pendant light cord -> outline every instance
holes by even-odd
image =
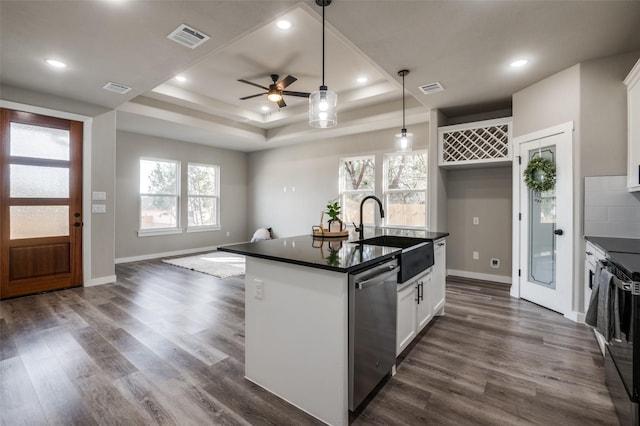
[[[323,4],[322,11],[322,85],[324,88],[325,84],[325,10],[326,6],[324,5]]]
[[[403,94],[402,98],[403,102],[403,129],[406,129],[405,122],[405,76],[404,72],[402,76],[403,88]]]

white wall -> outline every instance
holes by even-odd
[[[116,177],[117,208],[116,221],[116,237],[115,258],[119,262],[163,256],[172,253],[183,253],[210,249],[219,245],[248,240],[247,221],[247,157],[245,153],[215,148],[208,146],[126,132],[117,131]],[[186,194],[186,180],[187,162],[220,165],[221,216],[221,230],[154,236],[138,237],[137,233],[139,226],[139,157],[147,157],[177,160],[182,162],[181,172],[182,194]],[[186,212],[186,200],[183,196],[181,200],[181,211]],[[182,214],[181,227],[186,228],[187,218]]]
[[[304,144],[257,152],[249,154],[248,184],[250,189],[249,200],[249,229],[252,231],[260,227],[272,227],[275,236],[281,237],[311,233],[311,227],[319,223],[321,213],[325,208],[327,201],[337,197],[339,189],[339,163],[341,158],[354,156],[375,154],[376,166],[382,165],[383,154],[393,152],[394,134],[398,133],[398,128],[377,131],[330,139]],[[414,149],[426,149],[428,145],[428,123],[410,125],[408,130],[414,134]],[[381,194],[382,174],[382,167],[377,167],[376,183],[377,193]]]

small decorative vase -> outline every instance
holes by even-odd
[[[338,219],[333,220],[329,220],[328,224],[329,228],[328,227],[329,232],[339,232],[343,230],[343,224],[341,220],[337,218]]]

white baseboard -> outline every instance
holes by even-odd
[[[458,270],[448,269],[447,272],[448,275],[456,276],[464,278],[476,279],[481,280],[497,282],[507,284],[512,284],[512,276],[505,276],[489,274]]]
[[[565,319],[566,318],[579,323],[584,323],[585,318],[585,314],[575,311],[571,311],[564,315]]]
[[[126,263],[145,260],[155,259],[165,257],[177,256],[182,255],[195,253],[209,251],[213,251],[217,250],[218,246],[207,246],[209,247],[204,247],[181,250],[169,252],[157,253],[121,258],[115,258],[115,264]]]
[[[111,276],[102,277],[96,278],[92,278],[89,282],[85,282],[83,286],[85,287],[89,287],[106,284],[111,283],[117,282],[117,278],[115,274]]]

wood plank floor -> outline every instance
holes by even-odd
[[[117,265],[118,282],[96,287],[73,289],[0,302],[0,425],[96,425],[314,425],[320,422],[244,379],[244,285],[242,277],[223,280],[153,260]],[[603,362],[590,329],[530,303],[512,299],[502,285],[448,279],[446,315],[433,322],[411,348],[403,353],[395,376],[388,379],[362,411],[350,421],[355,425],[615,425],[619,424],[603,378]]]

